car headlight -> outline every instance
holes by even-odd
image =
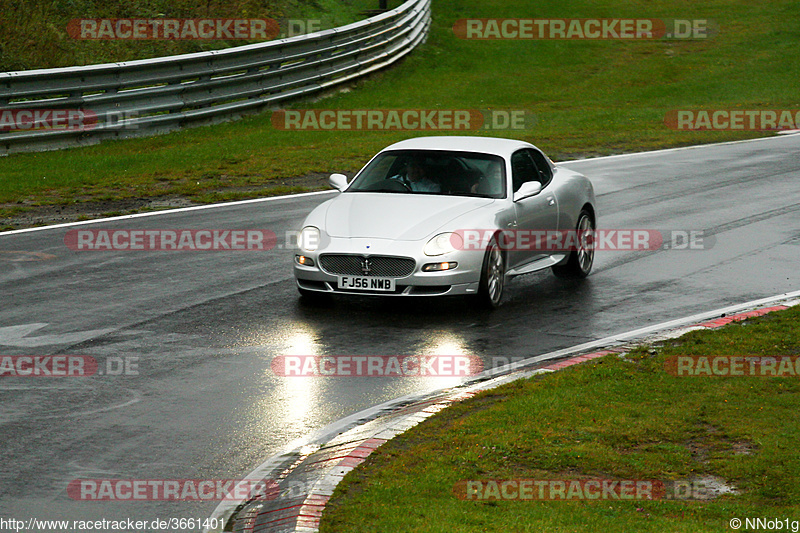
[[[436,256],[446,254],[462,248],[463,240],[461,236],[456,233],[449,232],[439,234],[430,239],[423,249],[424,254],[428,256]]]
[[[313,226],[307,226],[302,229],[298,238],[298,245],[300,249],[310,252],[316,251],[319,246],[320,240],[320,233],[319,229]]]

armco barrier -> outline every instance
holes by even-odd
[[[398,8],[350,25],[301,36],[215,51],[126,62],[53,69],[0,73],[0,112],[27,110],[83,110],[97,122],[84,127],[0,130],[0,155],[18,152],[48,150],[99,143],[104,140],[164,133],[188,126],[215,123],[262,110],[285,100],[323,90],[373,72],[400,59],[426,38],[430,22],[430,0],[409,0]]]

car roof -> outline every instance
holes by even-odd
[[[521,148],[537,148],[533,145],[523,141],[489,137],[467,136],[429,136],[409,139],[390,145],[381,151],[396,150],[434,150],[457,151],[476,152],[496,155],[508,158],[512,153]]]

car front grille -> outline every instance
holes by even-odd
[[[414,270],[416,263],[414,259],[405,257],[381,256],[367,256],[347,254],[322,254],[320,258],[320,264],[323,270],[331,274],[355,276],[396,277],[405,277],[411,274]]]

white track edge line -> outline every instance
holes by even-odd
[[[192,206],[173,209],[168,209],[103,218],[44,226],[0,232],[0,237],[8,235],[34,232],[48,230],[123,220],[186,212],[228,207],[248,204],[290,199],[298,198],[306,196],[329,194],[337,191],[333,190],[318,191],[288,195],[280,195],[267,197],[212,204]]]
[[[236,201],[205,205],[163,210],[82,221],[0,232],[0,237],[7,235],[26,233],[91,224],[160,215],[241,205],[252,203],[298,198],[306,196],[334,193],[334,190],[312,192]],[[579,159],[560,162],[557,165],[618,158],[622,158],[710,147],[783,139],[785,136],[775,136],[758,138],[688,146],[622,154]]]

